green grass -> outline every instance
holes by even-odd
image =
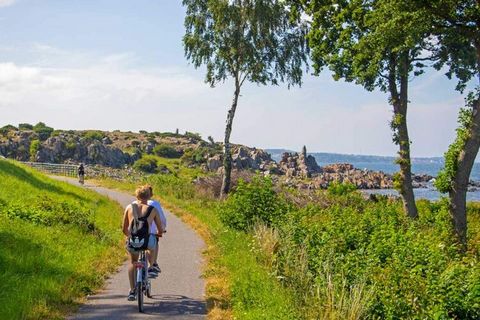
[[[61,319],[75,308],[81,298],[99,288],[103,282],[105,274],[115,268],[123,258],[119,224],[122,210],[118,204],[91,191],[53,180],[26,167],[21,166],[11,161],[0,160],[0,291],[0,319]]]

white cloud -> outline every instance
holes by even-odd
[[[17,3],[17,0],[0,0],[0,7],[5,7],[13,5],[16,1]]]
[[[0,62],[0,102],[1,126],[6,124],[35,123],[42,121],[55,128],[66,129],[78,129],[172,131],[177,128],[201,133],[204,137],[211,135],[217,140],[223,140],[226,113],[233,95],[233,83],[227,82],[212,89],[203,82],[203,71],[173,67],[148,69],[135,67],[139,60],[133,52],[126,52],[101,56],[86,52],[70,52],[45,44],[30,45],[31,52],[36,52],[40,60],[29,63]],[[327,76],[317,77],[306,77],[303,88],[288,90],[283,86],[262,86],[248,85],[242,89],[232,134],[232,141],[258,147],[280,147],[298,150],[305,144],[309,151],[367,154],[395,155],[397,148],[391,141],[391,133],[388,123],[391,117],[391,108],[384,93],[370,93],[355,85],[333,81]],[[412,86],[412,94],[408,117],[413,156],[428,156],[441,155],[453,139],[459,105],[463,104],[463,98],[454,93],[447,99],[437,93],[432,101],[432,93],[439,78],[434,76]]]

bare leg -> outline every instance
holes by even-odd
[[[130,253],[130,258],[131,262],[128,268],[128,273],[130,285],[131,292],[132,291],[135,289],[135,270],[134,263],[138,261],[138,259],[139,255]]]
[[[159,240],[158,237],[156,240],[156,244],[155,249],[153,255],[153,262],[154,264],[157,263],[158,259],[159,245]]]

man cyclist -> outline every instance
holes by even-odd
[[[128,245],[128,240],[130,236],[130,226],[134,218],[133,209],[134,211],[134,206],[139,209],[137,210],[139,218],[145,218],[148,223],[150,230],[154,221],[157,226],[157,236],[161,237],[163,232],[162,225],[158,211],[152,206],[147,205],[150,197],[150,191],[147,187],[143,186],[136,189],[135,193],[137,200],[128,205],[125,209],[123,220],[123,232],[127,238],[127,244],[126,248],[130,256],[130,264],[128,268],[128,274],[130,285],[130,290],[128,296],[128,300],[131,301],[135,300],[135,270],[134,263],[138,262],[139,253],[136,249],[132,248]],[[152,251],[156,248],[156,242],[155,235],[150,234],[149,236],[147,249],[151,251],[151,253],[148,258],[150,264],[154,263]]]
[[[151,199],[153,196],[153,189],[151,185],[144,186],[149,189],[150,193],[150,198],[147,203],[151,206],[155,207],[159,213],[163,233],[166,232],[166,227],[167,223],[165,215],[162,209],[161,205],[158,201]],[[153,255],[153,263],[148,270],[149,274],[150,274],[154,277],[158,275],[161,271],[157,261],[158,261],[158,254],[159,248],[158,243],[158,239],[159,238],[155,237],[156,241],[156,246],[152,253]],[[150,233],[155,235],[158,234],[157,228],[155,222],[153,222],[150,231]]]

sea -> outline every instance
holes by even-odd
[[[398,165],[394,163],[395,157],[364,155],[343,154],[329,153],[308,153],[314,156],[319,166],[323,166],[335,163],[349,163],[359,169],[365,169],[377,171],[382,171],[386,173],[393,174],[399,170]],[[412,158],[412,172],[416,174],[427,174],[436,177],[439,171],[443,168],[444,160],[442,157],[433,157],[429,158]],[[437,200],[442,196],[431,183],[427,188],[417,188],[413,190],[417,199],[422,199]],[[281,149],[265,149],[276,162],[280,161],[281,157],[284,152],[290,152],[292,151]],[[480,181],[480,163],[476,162],[473,167],[471,174],[470,179],[476,181]],[[378,190],[366,190],[361,192],[393,195],[398,195],[397,191],[390,189],[380,189]],[[467,201],[480,201],[480,189],[467,193]]]

